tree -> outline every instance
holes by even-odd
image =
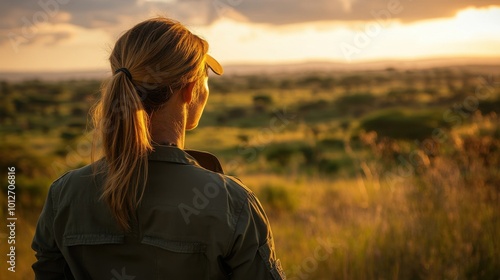
[[[258,112],[263,112],[267,111],[268,107],[272,105],[273,104],[273,100],[271,96],[266,93],[262,93],[255,95],[253,98],[253,106],[255,111]]]

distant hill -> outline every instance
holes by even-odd
[[[440,67],[467,68],[475,72],[500,73],[500,57],[496,58],[437,58],[414,60],[391,60],[364,62],[351,62],[312,61],[293,63],[265,64],[233,64],[225,65],[225,75],[271,74],[275,74],[309,72],[336,72],[372,70],[382,70],[392,68],[397,70],[420,69]],[[96,70],[78,71],[44,72],[0,72],[0,80],[17,81],[36,79],[51,81],[75,79],[102,79],[106,77],[110,74],[109,70],[103,69],[94,69]]]
[[[0,80],[17,81],[39,79],[39,80],[50,81],[68,80],[75,79],[100,79],[104,78],[109,74],[109,70],[97,69],[96,70],[80,71],[73,71],[51,72],[0,72]]]
[[[355,62],[351,63],[341,62],[330,62],[324,61],[281,64],[263,64],[229,65],[225,67],[226,71],[229,75],[234,74],[247,74],[264,73],[268,74],[306,72],[320,72],[331,71],[336,72],[382,70],[392,68],[397,70],[420,69],[443,67],[452,67],[467,68],[477,72],[500,73],[500,57],[498,58],[453,58],[433,59],[411,60],[392,60],[365,62]]]

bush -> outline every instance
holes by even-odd
[[[500,99],[496,99],[498,100],[484,101],[480,102],[478,108],[482,113],[484,115],[488,114],[492,112],[495,112],[496,114],[500,114]]]
[[[68,128],[73,129],[85,129],[86,125],[87,125],[85,121],[83,120],[73,120],[75,121],[71,121],[67,124]]]
[[[255,95],[253,98],[253,106],[255,111],[258,112],[264,112],[273,104],[273,100],[272,97],[266,94],[258,94],[260,95]]]
[[[296,167],[300,168],[302,172],[309,172],[316,168],[320,156],[317,149],[306,144],[302,143],[288,142],[290,143],[282,143],[268,147],[266,150],[265,157],[268,163],[270,163],[275,172],[281,173],[286,168]]]
[[[269,148],[268,152],[266,154],[266,159],[268,162],[272,162],[276,163],[281,167],[283,167],[287,166],[294,153],[298,152],[296,148],[286,145],[281,145],[279,146]]]
[[[321,110],[322,110],[329,107],[329,102],[325,100],[319,100],[317,101],[311,102],[307,102],[299,106],[298,110],[302,113],[306,113],[310,111]]]
[[[317,159],[317,154],[315,149],[310,146],[306,145],[304,145],[299,148],[300,153],[303,155],[305,162],[306,165],[311,165],[316,163]]]
[[[337,173],[341,167],[338,161],[330,159],[323,159],[319,161],[318,168],[320,173],[326,174],[328,175]]]
[[[436,128],[448,127],[450,124],[444,122],[442,115],[437,112],[430,111],[426,112],[413,112],[396,109],[388,110],[366,117],[361,123],[359,127],[367,131],[376,131],[379,137],[387,137],[397,139],[404,139],[409,140],[420,139],[424,139],[432,136],[432,131]]]
[[[351,114],[356,116],[365,113],[373,108],[375,103],[378,99],[370,93],[361,93],[363,94],[347,95],[338,98],[335,102],[336,109],[340,112],[346,114]]]
[[[64,131],[60,133],[60,138],[66,141],[71,141],[77,138],[81,133],[69,131]]]
[[[238,118],[242,118],[246,116],[247,114],[247,109],[243,107],[238,107],[230,109],[227,113],[227,117],[230,119]]]
[[[217,124],[223,125],[234,120],[241,119],[245,118],[248,114],[247,108],[243,107],[235,107],[223,112],[222,112],[216,116],[216,120]]]
[[[344,140],[335,138],[324,138],[326,139],[322,139],[319,143],[319,145],[321,148],[328,149],[339,150],[343,150],[345,146]]]

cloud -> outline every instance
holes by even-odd
[[[135,17],[144,13],[144,9],[138,6],[135,0],[87,0],[83,1],[71,0],[9,0],[0,2],[0,29],[13,28],[19,28],[28,24],[36,25],[42,23],[58,23],[59,14],[69,14],[70,18],[65,18],[66,22],[79,26],[89,28],[96,28],[116,24],[117,20],[126,16]]]
[[[115,26],[121,24],[128,26],[141,20],[158,14],[167,15],[171,17],[190,24],[207,24],[214,18],[212,16],[214,8],[211,0],[155,1],[137,0],[87,0],[83,1],[75,0],[4,0],[0,2],[0,29],[5,29],[20,28],[28,22],[35,25],[41,22],[47,22],[54,23],[60,13],[68,13],[72,16],[66,19],[66,22],[78,26],[88,28],[105,28]]]
[[[0,5],[0,31],[13,30],[25,27],[29,24],[35,25],[41,22],[58,23],[67,23],[86,28],[101,28],[114,30],[122,30],[141,20],[156,15],[165,15],[179,20],[189,25],[208,25],[219,18],[225,17],[259,23],[279,25],[317,21],[361,21],[374,19],[373,14],[390,8],[397,9],[397,13],[391,11],[390,16],[404,21],[411,21],[452,16],[459,10],[469,7],[482,7],[490,5],[498,5],[498,0],[420,0],[416,1],[408,0],[317,0],[313,1],[303,0],[84,0],[1,0]],[[60,14],[70,15],[65,17]]]
[[[69,39],[74,35],[70,32],[65,32],[57,31],[55,32],[48,32],[42,33],[38,36],[36,38],[33,43],[41,43],[47,46],[54,46],[63,41]]]
[[[392,18],[397,18],[404,22],[453,16],[459,10],[469,7],[481,7],[499,4],[498,0],[424,0],[415,1],[409,0],[317,0],[313,1],[299,0],[232,0],[238,4],[233,7],[246,16],[250,21],[262,23],[277,24],[277,25],[315,21],[341,20],[342,21],[360,21],[373,20],[373,13],[383,10],[397,10],[400,12],[394,13],[390,13]]]

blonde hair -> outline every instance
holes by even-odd
[[[118,39],[110,56],[111,70],[114,75],[104,82],[101,91],[101,98],[93,110],[93,122],[97,132],[95,142],[101,141],[104,158],[104,163],[99,170],[94,171],[94,175],[102,171],[106,174],[101,197],[108,205],[119,226],[125,231],[130,229],[130,220],[135,217],[135,211],[141,201],[147,181],[148,154],[153,149],[151,140],[149,120],[151,114],[169,100],[173,93],[192,82],[199,82],[201,77],[207,72],[204,59],[209,47],[206,41],[193,34],[179,22],[162,17],[158,17],[141,22],[125,33]],[[124,71],[116,71],[121,68],[126,68],[130,75]]]

